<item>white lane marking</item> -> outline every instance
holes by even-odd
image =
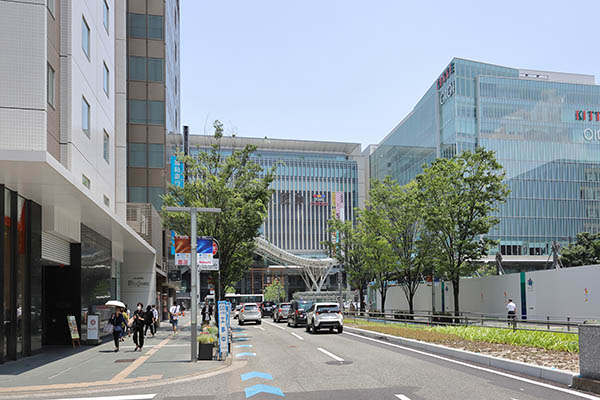
[[[59,400],[144,400],[153,399],[157,394],[145,394],[143,395],[132,395],[114,396],[98,397],[76,398],[70,398],[56,399]]]
[[[318,350],[334,359],[335,360],[341,362],[342,362],[345,360],[331,353],[324,349],[319,347]]]
[[[406,396],[402,394],[397,394],[394,396],[401,400],[412,400]]]
[[[286,330],[285,328],[276,324],[266,321],[263,321],[266,323],[282,330]]]
[[[48,380],[50,380],[64,373],[73,368],[74,367],[70,367],[52,376],[48,377]]]
[[[291,334],[300,340],[304,340],[304,338],[297,334],[293,332],[290,332]]]
[[[367,337],[349,332],[344,331],[344,333],[352,336],[390,346],[442,360],[474,369],[521,381],[526,383],[535,385],[569,394],[575,396],[591,400],[600,400],[600,397],[593,396],[567,389],[536,381],[507,373],[494,370],[487,368],[474,365],[437,355],[399,345]]]
[[[265,331],[265,329],[264,328],[259,326],[256,326],[253,328],[258,329]]]

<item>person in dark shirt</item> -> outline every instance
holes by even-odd
[[[109,322],[114,326],[113,331],[113,337],[115,345],[114,351],[117,352],[119,351],[119,347],[120,337],[123,332],[123,326],[127,324],[123,315],[121,311],[121,308],[117,307],[115,313],[112,314]]]
[[[144,343],[144,337],[143,330],[145,323],[145,313],[143,309],[143,305],[141,302],[137,304],[137,308],[133,315],[133,322],[132,326],[133,332],[133,340],[136,345],[135,351],[139,350],[141,351],[143,347]]]
[[[144,336],[147,336],[148,327],[149,329],[150,327],[150,331],[153,337],[155,336],[154,329],[154,314],[150,305],[146,306],[146,311],[144,315],[144,326],[145,324],[144,332]]]

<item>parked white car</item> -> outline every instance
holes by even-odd
[[[238,320],[239,325],[243,325],[245,323],[250,322],[254,322],[259,325],[261,324],[261,312],[257,304],[253,303],[245,303],[239,313]]]
[[[239,317],[239,313],[243,306],[244,305],[236,305],[234,311],[234,319],[237,319]]]
[[[343,316],[338,304],[336,303],[314,303],[307,313],[307,318],[306,331],[316,333],[321,329],[328,329],[331,333],[335,327],[338,333],[343,333]]]

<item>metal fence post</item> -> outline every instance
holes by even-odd
[[[567,317],[567,331],[570,331],[570,317]]]
[[[551,317],[547,316],[547,329],[549,332],[550,328],[550,324],[549,322],[550,318]]]

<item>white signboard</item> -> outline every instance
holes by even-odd
[[[203,271],[219,271],[219,259],[213,259],[211,264],[203,264],[199,265],[199,269]]]
[[[213,261],[213,254],[211,253],[197,253],[197,263],[199,266],[208,265],[212,265]]]
[[[224,301],[218,301],[218,318],[219,340],[219,351],[222,356],[226,356],[228,351],[228,339],[227,316],[227,306],[228,302]]]
[[[178,266],[187,266],[191,264],[191,253],[175,253],[175,264]]]
[[[98,340],[99,329],[98,324],[99,326],[99,316],[97,315],[88,315],[87,318],[87,339],[90,340]]]

